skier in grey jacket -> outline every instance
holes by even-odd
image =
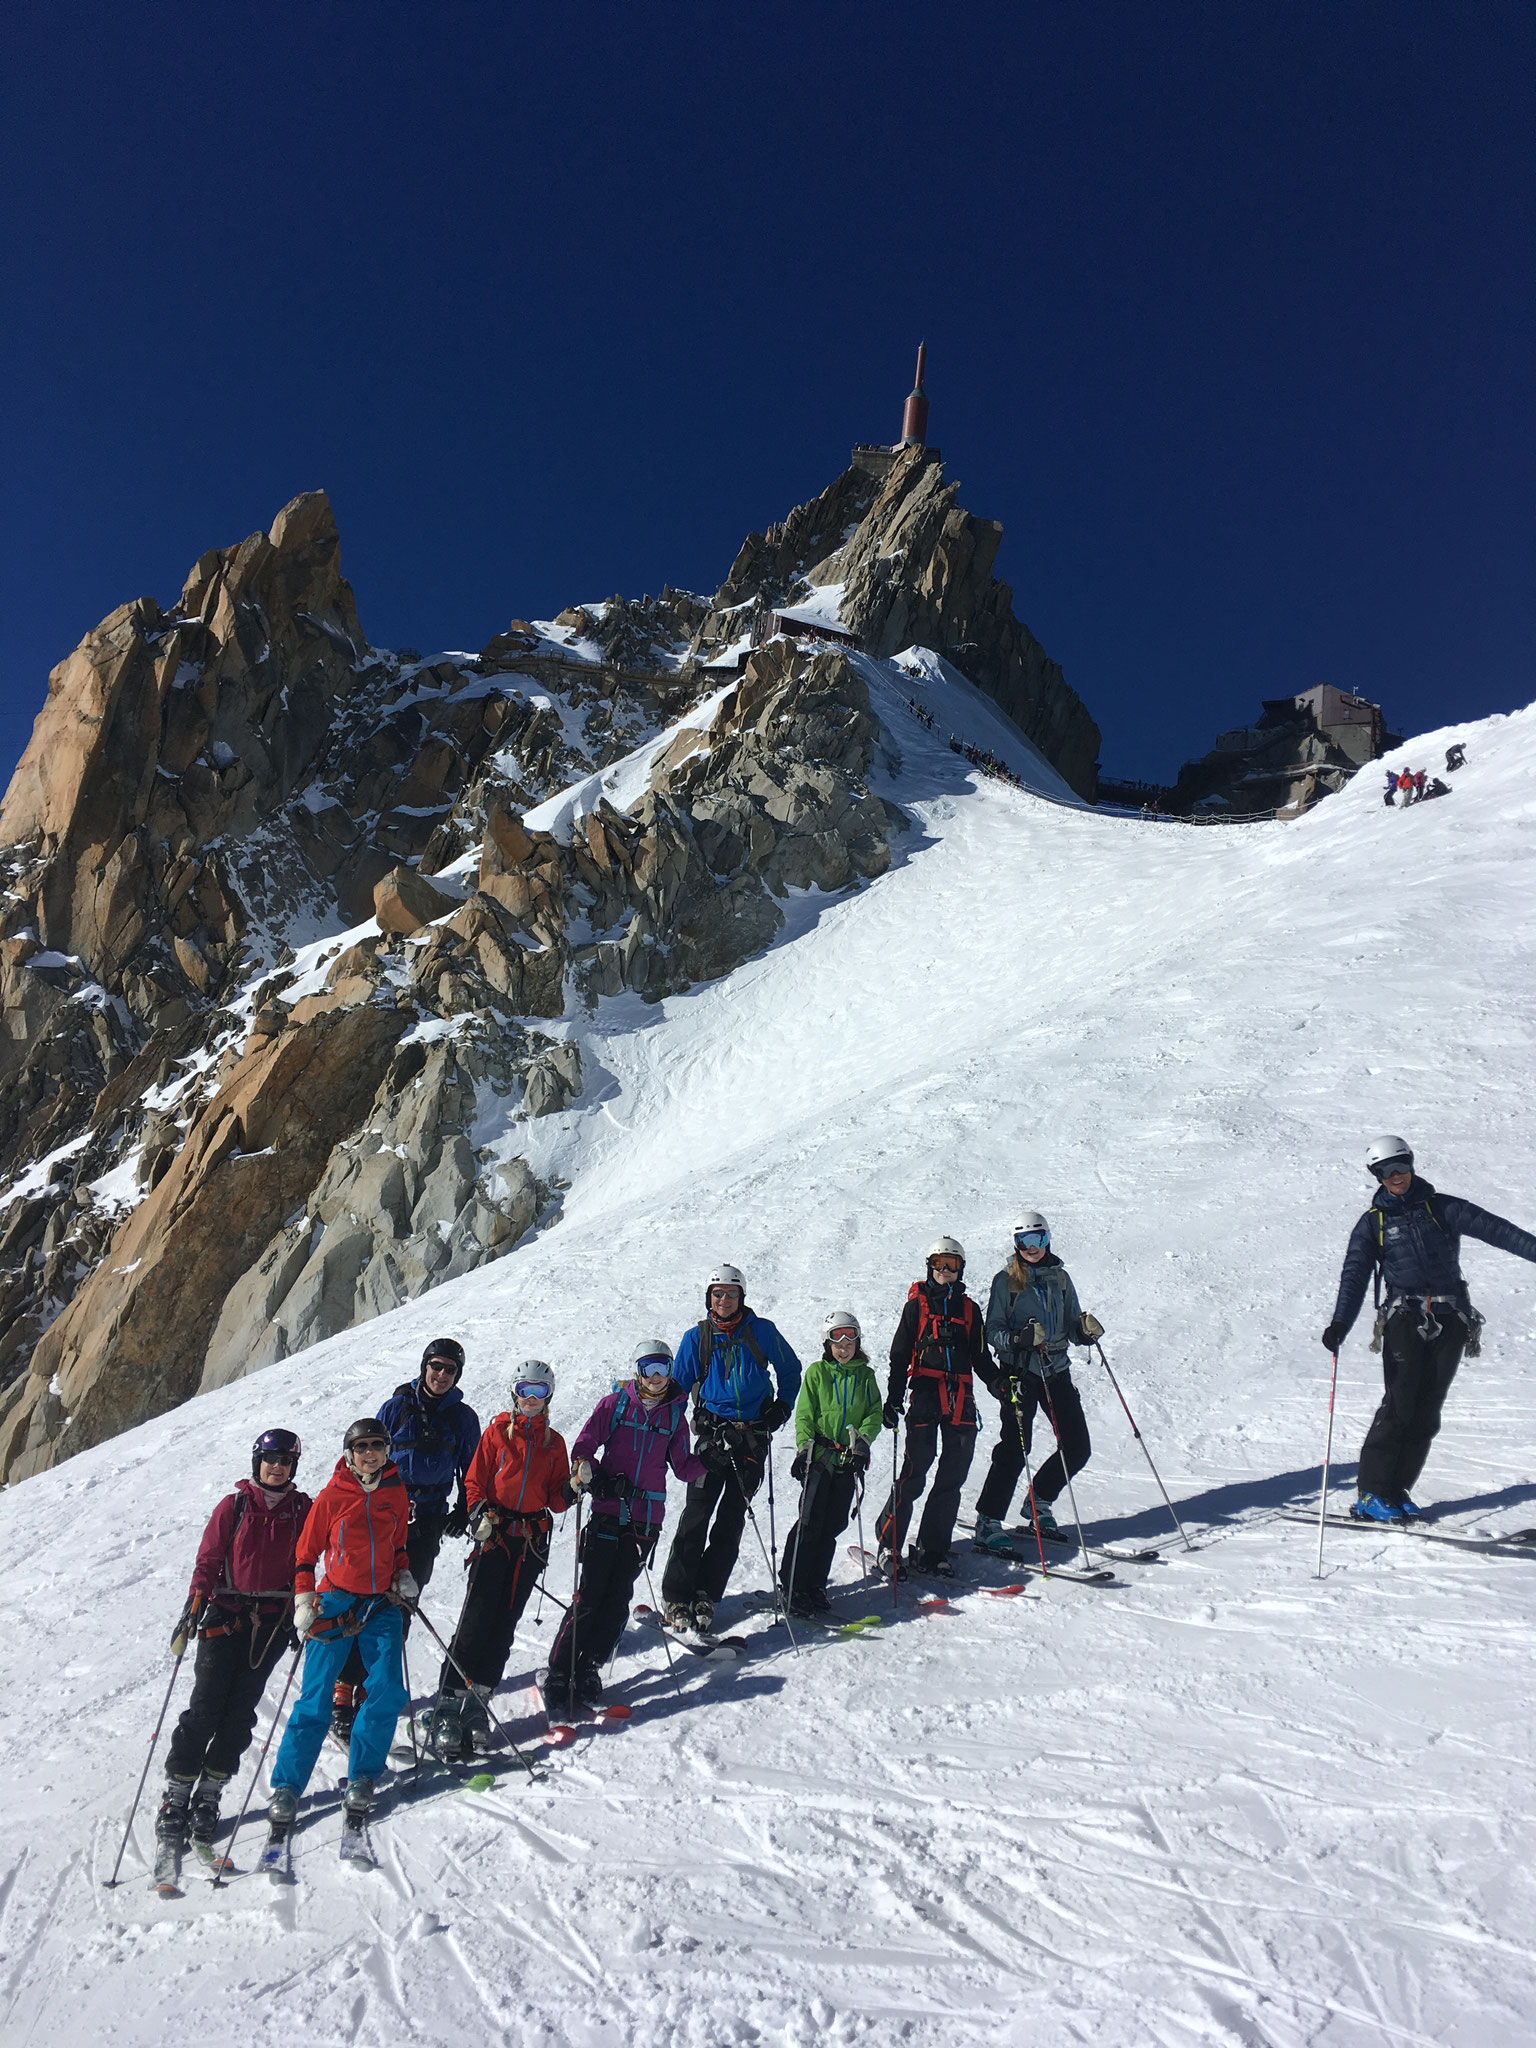
[[[1072,1277],[1050,1247],[1050,1231],[1042,1214],[1028,1210],[1014,1227],[1014,1254],[993,1280],[985,1324],[987,1342],[998,1357],[1000,1367],[989,1389],[1000,1402],[1000,1435],[977,1505],[976,1544],[979,1549],[1011,1550],[1003,1524],[1031,1442],[1034,1414],[1043,1406],[1052,1427],[1057,1447],[1033,1478],[1035,1524],[1042,1538],[1058,1534],[1052,1504],[1090,1455],[1091,1444],[1079,1394],[1071,1378],[1068,1344],[1087,1344],[1103,1332],[1097,1319],[1082,1312]]]

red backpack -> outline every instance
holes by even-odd
[[[968,1295],[962,1295],[963,1310],[960,1316],[941,1317],[935,1314],[923,1282],[913,1282],[907,1299],[919,1299],[920,1309],[908,1379],[910,1385],[922,1376],[937,1380],[940,1412],[946,1422],[959,1423],[971,1395],[972,1374],[969,1363],[972,1336],[978,1307]],[[947,1362],[951,1347],[959,1340],[964,1360],[958,1369]],[[925,1350],[943,1350],[946,1362],[941,1364],[924,1362]]]

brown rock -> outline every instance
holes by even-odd
[[[407,935],[450,914],[456,907],[457,899],[446,895],[412,869],[396,866],[376,884],[373,893],[374,914],[383,930]]]

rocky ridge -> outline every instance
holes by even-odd
[[[883,872],[900,819],[865,783],[878,729],[863,681],[842,655],[769,639],[733,677],[708,662],[762,606],[835,560],[863,632],[893,632],[899,602],[916,618],[961,585],[926,571],[907,598],[876,565],[893,517],[943,535],[930,490],[870,493],[845,479],[780,527],[750,540],[714,603],[683,592],[574,608],[540,627],[518,619],[475,657],[381,653],[366,644],[323,493],[296,498],[267,533],[202,557],[170,612],[144,598],[113,613],[51,677],[48,700],[1,811],[0,1158],[0,1475],[17,1478],[502,1254],[559,1209],[559,1184],[537,1180],[518,1146],[528,1120],[571,1107],[584,1086],[571,1020],[621,990],[651,1000],[730,970],[775,937],[787,890],[852,888]],[[617,808],[610,769],[661,736],[645,789]],[[580,802],[538,807],[589,777]]]

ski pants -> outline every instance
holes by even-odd
[[[838,1537],[847,1527],[861,1474],[854,1465],[829,1466],[813,1461],[803,1487],[798,1517],[785,1542],[780,1581],[788,1604],[825,1595]]]
[[[1383,1350],[1384,1395],[1368,1430],[1359,1457],[1357,1485],[1360,1494],[1373,1493],[1392,1504],[1413,1490],[1440,1426],[1442,1408],[1459,1365],[1468,1330],[1462,1319],[1448,1308],[1438,1308],[1439,1332],[1426,1338],[1418,1329],[1425,1312],[1419,1303],[1410,1303],[1387,1320]]]
[[[420,1592],[424,1592],[432,1577],[443,1535],[444,1524],[449,1511],[446,1505],[428,1506],[413,1504],[407,1532],[406,1546],[411,1574],[416,1580]],[[352,1652],[339,1673],[339,1681],[356,1687],[364,1683],[364,1663],[359,1645],[354,1643]],[[408,1634],[411,1617],[402,1613],[402,1633]]]
[[[319,1596],[319,1614],[326,1618],[364,1617],[355,1638],[338,1629],[307,1639],[300,1695],[292,1711],[270,1775],[273,1787],[286,1786],[302,1794],[330,1727],[334,1686],[352,1647],[360,1649],[368,1691],[353,1724],[349,1750],[349,1777],[376,1778],[382,1774],[400,1713],[408,1703],[402,1676],[403,1638],[401,1610],[381,1596],[358,1596],[330,1589]]]
[[[933,1419],[907,1419],[906,1448],[895,1490],[876,1522],[876,1541],[899,1549],[904,1543],[914,1508],[942,1440],[942,1449],[918,1530],[917,1546],[929,1556],[948,1556],[962,1487],[971,1465],[977,1437],[976,1423],[954,1424],[936,1415]]]
[[[989,1471],[977,1501],[977,1514],[1001,1521],[1006,1517],[1031,1444],[1035,1414],[1043,1410],[1052,1425],[1057,1446],[1033,1477],[1034,1498],[1047,1506],[1055,1502],[1071,1478],[1086,1465],[1092,1447],[1079,1393],[1067,1368],[1044,1379],[1032,1371],[1019,1374],[1012,1383],[1017,1403],[1005,1391],[1000,1404],[1000,1438],[993,1451]]]
[[[653,1554],[659,1532],[637,1529],[633,1524],[621,1525],[615,1516],[594,1514],[581,1536],[579,1589],[573,1612],[568,1612],[551,1651],[550,1672],[570,1682],[574,1681],[572,1633],[576,1667],[600,1667],[612,1655],[629,1616],[630,1599],[637,1578]]]
[[[531,1521],[515,1525],[503,1540],[497,1539],[478,1552],[471,1562],[468,1593],[452,1644],[453,1654],[471,1682],[495,1687],[503,1676],[518,1623],[548,1558],[549,1529]],[[465,1691],[465,1680],[445,1657],[440,1674],[438,1691],[445,1697]]]
[[[709,1471],[690,1486],[664,1572],[662,1594],[664,1602],[690,1604],[700,1594],[717,1603],[722,1598],[739,1553],[749,1502],[763,1480],[765,1449],[752,1445],[734,1450],[734,1462]]]
[[[292,1639],[289,1612],[285,1608],[274,1615],[257,1615],[249,1605],[241,1606],[228,1633],[201,1636],[197,1646],[192,1697],[173,1731],[167,1754],[167,1775],[195,1779],[203,1770],[220,1779],[233,1775],[250,1741],[260,1700],[271,1672]],[[214,1627],[229,1618],[229,1610],[213,1608]]]

